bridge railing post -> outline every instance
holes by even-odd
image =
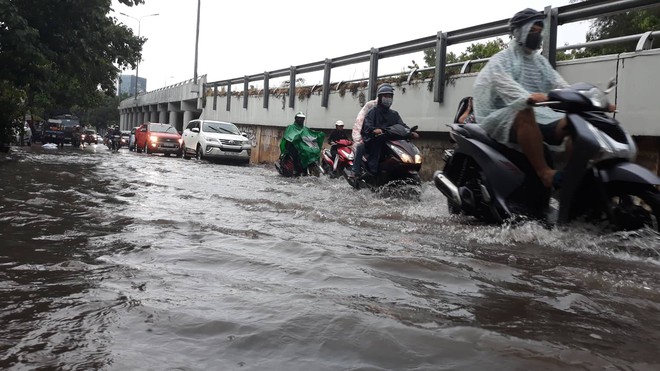
[[[290,68],[290,72],[289,97],[289,108],[294,108],[295,106],[295,88],[296,70],[295,66],[291,66]]]
[[[369,100],[376,99],[376,89],[377,89],[376,85],[378,77],[378,69],[379,53],[379,49],[375,48],[371,48],[370,53],[369,81],[368,85],[369,91]]]
[[[263,108],[268,109],[269,105],[269,97],[270,93],[269,86],[269,72],[265,70],[264,75],[264,81],[263,85],[264,93]]]
[[[436,59],[434,79],[434,102],[443,103],[444,101],[444,92],[446,75],[447,49],[447,33],[443,33],[442,31],[438,31],[436,41]]]

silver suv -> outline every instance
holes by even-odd
[[[183,140],[183,157],[188,160],[192,155],[199,159],[213,159],[239,162],[245,164],[249,164],[252,146],[245,133],[241,133],[234,124],[227,122],[198,119],[189,122],[185,128],[182,136]]]

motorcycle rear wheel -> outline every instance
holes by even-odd
[[[607,191],[608,202],[607,207],[608,217],[616,230],[635,230],[647,227],[660,232],[660,192],[656,187],[649,185],[626,183],[614,183],[608,184]]]

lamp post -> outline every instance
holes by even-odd
[[[194,83],[197,84],[197,80],[198,74],[197,76],[198,54],[199,34],[200,20],[200,16],[201,0],[198,0],[197,16],[196,31],[195,53],[194,66]]]
[[[121,12],[118,14],[120,14],[133,19],[137,21],[138,23],[138,38],[140,38],[141,22],[142,19],[146,17],[154,16],[158,16],[160,14],[156,13],[142,16],[138,18],[136,18],[125,13]],[[136,63],[135,89],[134,90],[135,94],[134,99],[137,99],[138,91],[139,66],[139,59]]]

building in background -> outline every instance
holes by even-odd
[[[122,75],[124,74],[118,76],[118,95],[127,94],[132,97],[135,93],[135,82],[136,80],[134,75]],[[137,79],[138,87],[138,94],[144,93],[146,92],[147,82],[146,78],[138,77]]]

